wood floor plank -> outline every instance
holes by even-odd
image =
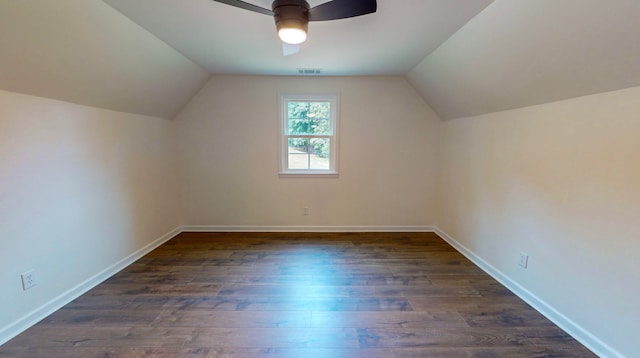
[[[240,296],[234,297],[216,296],[218,297],[197,297],[191,298],[187,297],[171,299],[163,306],[177,310],[186,309],[204,309],[230,311],[299,311],[365,311],[369,312],[384,311],[413,311],[408,299],[400,297],[396,298],[356,297],[331,297],[319,298],[311,297],[307,298],[287,297]]]
[[[140,309],[152,309],[156,308],[160,309],[167,304],[171,297],[163,296],[143,296],[115,295],[111,296],[103,295],[93,295],[90,291],[66,305],[64,308],[56,312],[56,313],[68,310],[91,309],[97,309],[112,310],[125,309],[131,312]]]
[[[553,347],[558,351],[564,354],[576,354],[580,356],[589,357],[592,353],[572,337],[556,326],[552,325],[545,326],[525,326],[519,327],[516,329],[524,334],[538,347]]]
[[[420,295],[437,296],[479,296],[481,292],[471,287],[462,286],[444,287],[440,287],[431,285],[417,286],[392,286],[388,285],[380,286],[338,286],[308,285],[303,282],[293,286],[287,285],[249,285],[245,284],[233,285],[224,285],[218,293],[222,296],[282,296],[306,298],[309,297],[363,297],[403,297]]]
[[[393,352],[388,349],[329,348],[280,348],[258,349],[218,348],[210,348],[209,358],[393,358]]]
[[[159,283],[129,283],[121,284],[108,282],[93,289],[88,293],[91,295],[101,295],[114,296],[118,295],[131,296],[138,296],[142,295],[151,296],[199,296],[206,295],[215,296],[222,286],[214,284],[186,283],[178,283],[174,284],[158,282]]]
[[[393,349],[394,357],[399,358],[478,358],[491,357],[522,358],[579,358],[594,357],[591,352],[584,356],[584,352],[563,350],[550,347],[524,346],[518,346],[516,347],[466,347],[444,348],[440,347],[418,348]]]
[[[371,348],[428,347],[438,346],[443,347],[452,346],[465,348],[472,347],[496,347],[523,346],[531,343],[523,333],[509,328],[493,328],[489,330],[482,328],[428,328],[424,329],[414,328],[367,328],[358,330],[358,336],[361,347]]]
[[[96,309],[67,309],[58,311],[41,321],[42,325],[130,325],[148,325],[156,321],[162,312],[160,308],[154,309],[146,308],[133,310],[129,309],[106,309],[102,308]]]
[[[205,310],[192,310],[166,310],[159,314],[151,324],[152,326],[167,327],[165,326],[178,327],[197,327],[220,328],[308,328],[312,327],[311,318],[311,311],[227,311]]]
[[[213,345],[234,348],[359,348],[358,339],[355,329],[345,328],[326,329],[308,328],[303,330],[294,328],[203,328],[196,330],[193,338],[184,343],[186,347],[204,347]]]
[[[150,348],[146,347],[49,347],[45,348],[37,347],[12,348],[0,350],[0,357],[18,357],[41,358],[105,358],[109,357],[126,358],[138,358],[142,357],[149,358],[179,357],[186,358],[238,357],[261,357],[257,354],[248,355],[234,354],[230,355],[220,354],[210,348],[172,348],[168,347],[162,348],[154,347]]]
[[[330,327],[348,327],[359,328],[363,327],[372,328],[417,328],[470,327],[465,320],[458,312],[423,312],[401,311],[373,312],[369,311],[363,312],[313,311],[311,317],[311,326],[327,328]]]
[[[407,298],[415,311],[472,311],[481,312],[485,310],[516,309],[525,311],[533,309],[519,298],[514,295],[510,296],[489,297],[481,296],[436,297],[420,296],[411,296]]]
[[[9,342],[9,346],[36,347],[46,348],[51,347],[155,347],[163,348],[168,347],[176,348],[183,347],[188,341],[192,340],[195,333],[194,328],[153,327],[120,325],[88,327],[84,325],[64,325],[60,326],[44,325],[39,325],[31,328]]]
[[[0,357],[191,357],[322,358],[495,357],[596,357],[590,351],[477,267],[433,233],[182,233],[0,347]]]

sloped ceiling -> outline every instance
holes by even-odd
[[[296,74],[297,68],[322,68],[325,75],[405,75],[442,119],[452,119],[532,105],[640,85],[640,0],[378,0],[378,13],[351,19],[311,23],[308,41],[297,55],[283,58],[272,18],[207,0],[4,0],[0,4],[0,89],[63,100],[86,105],[167,118],[172,118],[212,74]],[[246,0],[268,8],[271,0]],[[328,0],[310,0],[312,6]]]
[[[0,4],[0,89],[62,100],[85,105],[167,118],[172,118],[206,81],[210,77],[209,73],[100,0],[2,0]]]
[[[442,119],[465,117],[533,105],[640,85],[640,1],[636,0],[497,0],[468,23],[446,42],[408,73],[408,78]]]

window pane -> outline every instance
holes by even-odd
[[[310,151],[310,160],[309,169],[322,169],[326,170],[330,169],[330,165],[329,161],[330,155],[330,138],[311,138],[309,147]]]
[[[306,138],[289,138],[288,141],[288,153],[306,153],[308,152],[308,148],[309,140]]]
[[[311,130],[310,126],[311,124],[309,120],[309,102],[305,102],[289,101],[287,104],[288,109],[287,120],[287,127],[288,125],[287,134],[302,134],[306,135],[311,134]]]
[[[330,127],[331,123],[329,119],[330,115],[330,102],[313,102],[287,101],[287,134],[300,134],[304,135],[325,134],[331,134],[332,131]]]
[[[315,122],[312,126],[313,133],[311,134],[327,135],[331,135],[332,133],[330,126],[330,120],[328,119],[319,119],[315,121]]]
[[[287,134],[292,135],[309,135],[314,133],[311,127],[312,123],[307,119],[288,118],[288,127]]]
[[[324,119],[328,119],[330,116],[330,102],[311,102],[309,105],[309,113],[308,118]]]
[[[329,159],[330,143],[330,138],[313,138],[309,139],[303,138],[288,138],[288,169],[301,169],[305,170],[314,169],[323,169],[325,170],[330,169]]]
[[[289,153],[288,156],[288,169],[293,169],[304,170],[309,169],[309,156],[305,153]]]
[[[288,118],[290,119],[297,118],[302,119],[306,119],[309,117],[308,115],[310,103],[309,102],[287,101],[288,113]]]
[[[305,138],[288,138],[288,169],[309,169],[309,148],[308,144],[309,140]]]

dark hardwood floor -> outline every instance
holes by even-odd
[[[595,357],[592,353],[478,268],[433,233],[348,233],[338,234],[262,233],[183,233],[0,347],[0,357],[299,357],[304,358],[367,357]]]

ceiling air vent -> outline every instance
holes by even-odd
[[[321,69],[303,68],[298,68],[297,70],[299,75],[318,75],[321,73]]]

